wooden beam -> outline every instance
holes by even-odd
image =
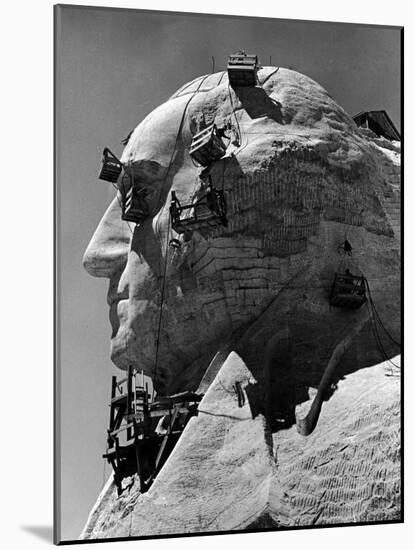
[[[127,409],[126,413],[128,416],[131,415],[132,411],[132,378],[133,372],[132,365],[129,365],[128,368],[127,394]],[[132,436],[132,430],[128,428],[127,433],[127,439],[130,439]]]
[[[138,428],[136,424],[136,421],[134,419],[134,427],[135,443],[134,448],[135,446],[135,453],[137,469],[137,474],[140,481],[140,489],[141,493],[142,493],[146,491],[146,487],[144,477],[144,473],[141,462],[140,456],[140,452],[138,434]]]
[[[170,421],[169,430],[165,435],[160,447],[155,463],[155,473],[158,473],[160,463],[166,447],[169,437],[172,432],[172,429],[178,415],[178,408],[175,408],[173,413],[172,418]]]

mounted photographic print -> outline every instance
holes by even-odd
[[[401,191],[400,160],[402,28],[381,26],[61,5],[55,7],[56,165],[56,425],[55,542],[114,540],[260,531],[287,529],[402,522],[400,445],[401,411]]]

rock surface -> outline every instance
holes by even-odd
[[[319,524],[400,519],[399,425],[399,377],[389,376],[382,360],[399,353],[400,323],[400,146],[359,128],[322,87],[304,75],[285,69],[265,66],[259,73],[261,87],[231,90],[225,73],[210,74],[187,84],[151,114],[134,131],[121,159],[134,170],[134,183],[145,187],[152,216],[132,229],[122,222],[116,198],[105,214],[85,254],[84,265],[92,275],[110,278],[108,298],[112,328],[111,352],[114,363],[123,370],[131,363],[155,378],[156,389],[161,395],[199,387],[205,394],[198,417],[192,419],[148,493],[140,495],[135,478],[119,498],[109,480],[87,522],[82,538],[103,538]],[[228,224],[184,239],[171,230],[169,215],[171,189],[185,204],[204,191],[207,175],[227,196]],[[329,307],[329,294],[335,272],[348,268],[368,278],[371,301],[357,312]],[[225,157],[204,170],[194,164],[188,152],[194,135],[211,123],[231,126],[232,139]],[[294,418],[303,416],[310,407],[309,391],[313,395],[334,355],[331,391],[327,392],[317,427],[307,438],[297,432]],[[241,381],[247,399],[240,409],[232,385]],[[353,246],[352,259],[338,255],[338,248],[347,238]],[[181,241],[181,249],[171,251],[167,244],[172,237]],[[344,346],[348,334],[353,338]]]
[[[247,401],[241,409],[231,388],[235,381],[241,381],[244,388],[255,383],[240,356],[233,352],[229,356],[200,404],[200,416],[191,419],[172,454],[149,491],[140,496],[137,479],[124,480],[131,488],[118,497],[113,482],[109,480],[88,520],[81,538],[90,539],[235,530],[398,520],[400,516],[400,379],[385,363],[353,373],[340,382],[332,398],[324,404],[320,421],[315,431],[308,437],[300,436],[294,427],[270,433],[262,415],[254,417]],[[308,400],[302,404],[300,413],[310,405]]]
[[[264,67],[258,74],[262,87],[230,89],[225,72],[198,78],[150,114],[134,131],[121,157],[125,165],[133,167],[135,184],[146,189],[152,216],[131,230],[121,221],[118,200],[113,202],[98,227],[85,254],[84,263],[89,273],[110,278],[108,298],[112,328],[111,355],[116,365],[124,370],[132,362],[156,379],[157,390],[164,393],[196,388],[216,351],[236,332],[256,321],[272,302],[272,329],[289,327],[297,352],[293,360],[298,371],[317,379],[333,345],[343,330],[347,314],[329,307],[328,298],[334,275],[343,259],[336,251],[346,237],[354,247],[351,271],[359,270],[367,277],[378,312],[395,340],[399,340],[400,283],[399,270],[399,146],[361,130],[325,90],[310,78],[285,68]],[[228,145],[227,156],[207,168],[214,185],[225,192],[228,206],[228,227],[219,226],[204,235],[195,231],[188,242],[171,230],[168,211],[172,189],[184,205],[204,190],[206,173],[190,159],[189,151],[193,135],[213,122],[220,126],[229,125],[238,138]],[[368,327],[354,344],[352,355],[345,359],[349,369],[378,363],[384,359],[372,332]],[[388,338],[384,340],[385,353],[395,355],[399,351]],[[181,250],[172,250],[167,246],[172,237],[182,242]],[[163,302],[159,339],[158,334],[161,297]],[[164,269],[167,278],[163,293]]]

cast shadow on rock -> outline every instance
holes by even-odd
[[[268,96],[265,90],[259,87],[244,89],[243,87],[239,87],[233,90],[241,103],[243,108],[247,113],[251,119],[256,119],[262,117],[268,117],[280,124],[286,124],[282,110],[282,104]]]

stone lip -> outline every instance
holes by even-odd
[[[191,420],[179,442],[148,493],[140,496],[137,481],[117,499],[114,484],[109,479],[92,512],[80,538],[91,539],[149,536],[220,531],[384,521],[401,519],[399,445],[400,413],[400,381],[397,368],[392,373],[386,363],[357,371],[340,381],[331,399],[324,404],[318,426],[309,437],[299,435],[295,426],[269,434],[261,414],[253,418],[248,402],[242,408],[238,408],[237,397],[230,389],[237,380],[244,386],[255,382],[239,355],[232,352],[224,363],[200,404],[200,415]],[[304,402],[299,412],[303,414],[310,402]]]

